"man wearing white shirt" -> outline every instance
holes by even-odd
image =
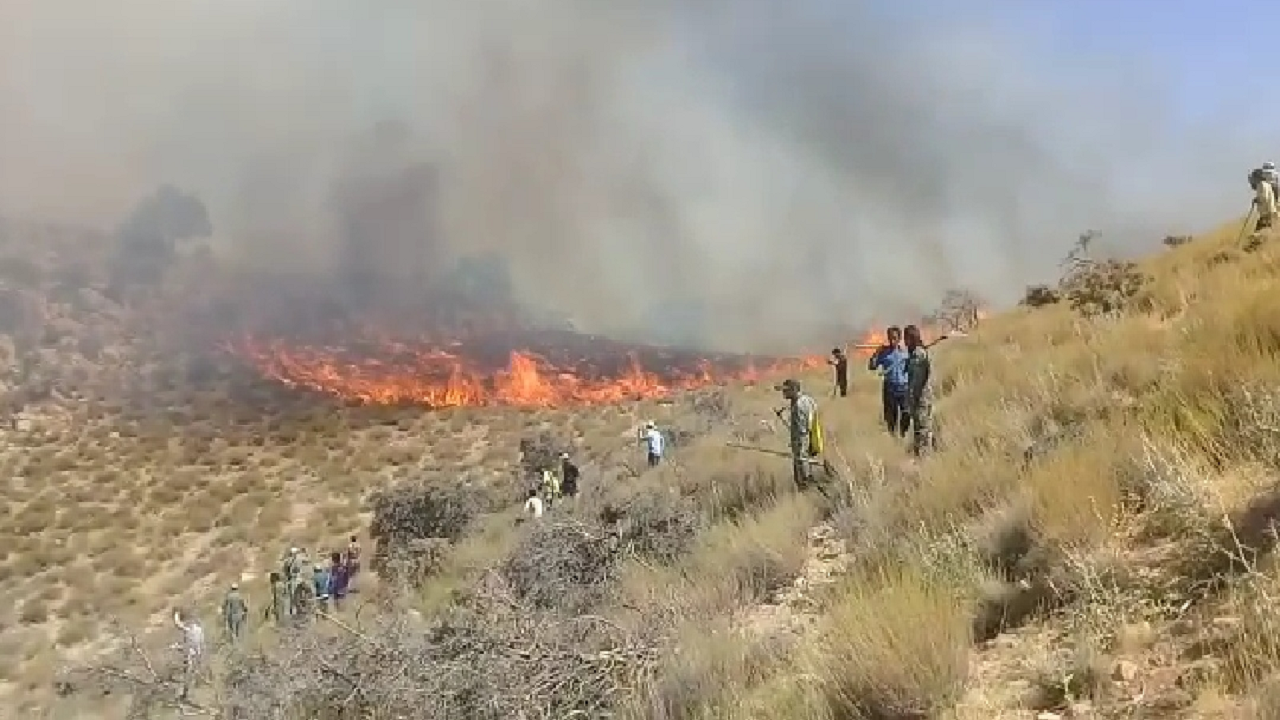
[[[183,638],[180,648],[184,655],[184,678],[181,699],[187,700],[197,672],[204,656],[205,644],[205,638],[203,629],[196,618],[192,615],[185,614],[181,611],[175,611],[173,618],[175,626],[182,632]]]
[[[536,490],[530,492],[524,506],[524,511],[536,519],[541,518],[544,512],[544,504],[542,500],[538,495]]]
[[[665,440],[661,432],[657,430],[654,422],[651,420],[646,422],[644,427],[640,434],[640,440],[646,445],[647,451],[647,458],[649,467],[654,467],[660,464],[663,456]]]

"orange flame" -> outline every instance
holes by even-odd
[[[567,368],[558,368],[545,358],[529,350],[511,350],[505,370],[486,371],[479,363],[440,347],[418,347],[382,336],[377,338],[373,355],[347,359],[342,348],[292,344],[248,336],[224,343],[225,348],[270,378],[290,387],[307,389],[361,404],[416,404],[439,408],[465,406],[498,405],[547,408],[567,405],[598,404],[668,396],[675,392],[731,382],[754,383],[763,377],[823,366],[825,357],[808,357],[769,361],[763,368],[748,361],[735,366],[703,359],[687,369],[646,370],[632,353],[623,373],[614,377],[585,376]]]
[[[846,347],[852,354],[867,358],[871,357],[877,349],[887,342],[885,326],[877,324],[871,326],[882,328],[878,330],[868,330],[858,339]],[[945,328],[920,321],[917,325],[920,329],[923,342],[927,345],[933,343],[943,336],[949,334]],[[978,309],[972,319],[975,324],[988,318],[989,314],[986,310]]]

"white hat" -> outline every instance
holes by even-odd
[[[290,550],[290,554],[298,554],[300,550],[296,547],[291,547]]]
[[[563,452],[559,455],[561,459],[569,459],[569,453],[567,452]]]
[[[238,590],[239,588],[239,584],[234,582],[230,584],[230,589],[233,590]]]
[[[649,429],[651,429],[655,428],[655,423],[653,420],[649,420],[645,422],[645,427]]]
[[[1271,171],[1276,169],[1275,163],[1269,161],[1265,162],[1261,166],[1263,170]]]

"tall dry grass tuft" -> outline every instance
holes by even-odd
[[[971,588],[957,587],[951,578],[907,565],[852,578],[841,589],[839,599],[832,605],[818,633],[809,665],[832,717],[885,719],[890,720],[933,717],[957,699],[966,681],[971,643]]]

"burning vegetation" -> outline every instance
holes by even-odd
[[[344,341],[301,340],[248,333],[226,343],[226,348],[267,376],[288,386],[312,390],[352,402],[370,404],[417,404],[433,407],[488,405],[539,407],[604,403],[664,397],[674,392],[729,382],[752,382],[761,377],[820,364],[823,358],[773,359],[743,355],[713,354],[616,342],[603,337],[560,330],[499,331],[455,339],[434,340],[428,335],[406,338],[368,328],[348,327],[340,336]]]

